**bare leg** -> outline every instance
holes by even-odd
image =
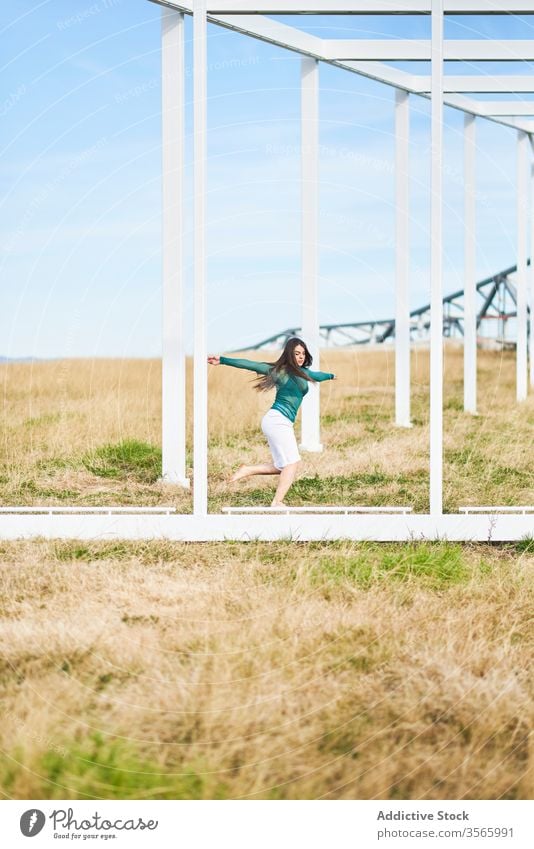
[[[261,464],[252,466],[245,465],[241,465],[230,479],[232,483],[245,478],[256,475],[276,475],[280,474],[280,470],[269,464]]]
[[[278,506],[282,504],[285,495],[294,481],[299,463],[297,462],[288,465],[283,468],[280,473],[280,478],[274,498],[271,506]]]

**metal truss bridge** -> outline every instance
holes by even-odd
[[[502,345],[515,346],[514,333],[507,332],[508,322],[516,318],[517,301],[515,279],[518,266],[513,266],[479,282],[476,287],[478,301],[477,320],[477,329],[485,331],[484,336]],[[320,325],[320,336],[323,347],[329,347],[374,344],[380,344],[395,339],[395,319],[390,318],[355,322]],[[444,310],[443,328],[444,336],[448,338],[461,338],[463,334],[463,303],[464,291],[460,290],[443,298]],[[430,305],[428,304],[410,312],[410,337],[412,342],[423,342],[429,340],[430,328]],[[287,339],[300,333],[300,327],[291,327],[248,347],[249,350],[283,346]]]

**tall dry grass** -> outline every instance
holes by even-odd
[[[0,552],[2,615],[0,626],[2,704],[0,785],[6,798],[370,798],[393,799],[532,798],[534,786],[532,739],[532,625],[534,553],[531,546],[472,547],[447,544],[370,545],[346,543],[272,544],[83,543],[59,542],[4,543]]]
[[[98,543],[33,541],[0,544],[0,697],[2,705],[0,787],[7,798],[531,798],[534,788],[532,740],[532,541],[497,547],[446,544],[379,545],[342,543]],[[172,504],[189,511],[191,494],[159,485],[160,367],[157,361],[67,361],[2,367],[1,503]],[[321,386],[325,454],[305,456],[301,477],[291,492],[292,503],[406,503],[425,510],[428,505],[428,353],[413,352],[413,429],[394,428],[393,358],[390,352],[325,351],[321,367],[337,372],[340,380]],[[447,346],[445,400],[445,497],[448,510],[462,503],[532,503],[532,397],[523,406],[514,404],[514,362],[512,356],[480,353],[480,416],[468,417],[461,410],[461,351]],[[257,422],[271,399],[252,392],[248,373],[221,367],[210,369],[210,506],[215,511],[224,503],[267,503],[273,481],[261,479],[230,489],[227,472],[244,458],[262,459],[267,455]]]
[[[0,501],[4,504],[173,504],[181,511],[191,510],[191,494],[158,484],[161,410],[160,361],[75,360],[1,366]],[[417,512],[428,510],[429,418],[429,351],[415,350],[412,354],[412,406],[414,427],[408,431],[394,427],[394,358],[391,350],[328,350],[323,351],[320,367],[337,373],[339,380],[321,385],[323,454],[304,455],[299,481],[290,492],[289,503],[412,505]],[[444,443],[444,508],[450,512],[463,504],[531,504],[534,498],[533,397],[521,405],[515,403],[515,359],[511,353],[479,352],[479,416],[474,418],[462,412],[462,350],[451,343],[445,347]],[[232,469],[242,461],[265,461],[269,454],[258,423],[273,397],[253,392],[251,373],[221,366],[209,368],[209,451],[210,509],[216,511],[224,504],[269,504],[274,479],[257,478],[230,488],[227,480]],[[188,412],[192,410],[192,373],[188,361]],[[119,456],[123,443],[134,443],[131,456]],[[188,416],[188,445],[192,445],[192,421]],[[260,360],[272,356],[264,352],[249,355]]]

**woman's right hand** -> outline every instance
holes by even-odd
[[[208,356],[207,360],[210,365],[219,365],[220,363],[220,357],[218,356]]]

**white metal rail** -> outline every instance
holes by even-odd
[[[209,0],[207,5],[209,14],[274,14],[278,15],[309,14],[427,14],[431,14],[431,0],[304,0],[258,0]],[[534,0],[444,0],[444,14],[525,14],[534,13]],[[163,5],[174,5],[165,0],[161,0]]]
[[[35,515],[0,514],[0,539],[41,538],[90,539],[165,539],[190,542],[235,540],[248,541],[263,540],[322,541],[339,539],[389,541],[437,540],[482,541],[511,541],[534,536],[534,520],[532,515],[493,514],[487,513],[434,516],[411,514],[402,515],[379,513],[359,515],[308,514],[304,515],[210,515],[202,517],[191,515]]]
[[[407,506],[336,506],[316,505],[314,506],[298,506],[294,507],[288,506],[264,507],[259,506],[227,507],[222,507],[222,513],[229,515],[264,514],[284,514],[288,515],[309,514],[317,515],[324,514],[328,514],[333,515],[338,514],[345,515],[368,514],[383,514],[390,515],[411,513],[414,508]]]
[[[4,506],[0,507],[0,514],[8,515],[15,514],[27,514],[36,515],[40,514],[55,515],[70,515],[74,514],[87,515],[169,515],[174,514],[178,511],[175,507],[157,506],[137,507],[121,506],[85,506],[81,505],[77,506],[50,506],[44,505],[32,506]]]

